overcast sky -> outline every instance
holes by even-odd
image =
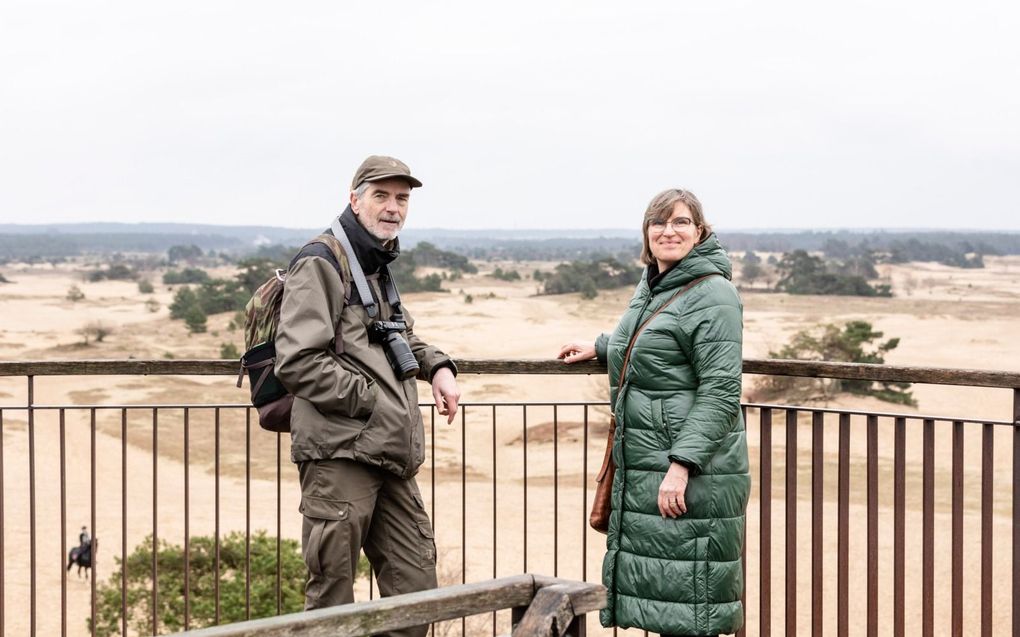
[[[662,188],[691,188],[703,202],[710,222],[721,228],[903,228],[1020,229],[1020,4],[1014,0],[798,2],[457,2],[83,2],[76,0],[2,0],[0,15],[0,222],[164,221],[320,227],[345,204],[352,172],[367,154],[390,154],[405,160],[426,186],[413,194],[409,228],[636,228],[647,202]]]

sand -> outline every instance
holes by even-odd
[[[434,511],[442,579],[449,584],[529,571],[597,581],[605,540],[582,524],[603,448],[605,409],[589,408],[590,431],[585,448],[582,407],[528,407],[527,476],[522,442],[524,411],[520,406],[474,406],[451,425],[435,420],[436,450],[418,477],[429,508]],[[750,291],[745,293],[745,357],[765,357],[796,331],[821,323],[861,319],[902,342],[886,356],[889,364],[1016,370],[1020,257],[988,257],[986,269],[965,271],[929,264],[881,266],[900,297],[885,299],[793,296]],[[89,358],[217,358],[221,342],[240,344],[241,332],[228,330],[229,314],[210,317],[208,334],[188,335],[181,321],[169,321],[167,307],[174,292],[157,283],[155,294],[141,295],[133,282],[84,283],[78,265],[0,268],[13,283],[0,285],[0,356],[5,360]],[[612,327],[632,291],[608,291],[588,302],[575,295],[536,298],[534,281],[500,282],[483,275],[497,265],[530,274],[538,264],[481,264],[482,273],[449,283],[451,292],[404,295],[421,337],[459,358],[549,358],[569,339],[587,340]],[[105,582],[123,545],[131,549],[154,529],[170,543],[183,543],[185,515],[184,411],[160,409],[154,461],[152,409],[127,412],[127,444],[122,447],[120,410],[96,411],[98,577]],[[59,411],[37,410],[34,422],[37,626],[39,635],[60,634],[62,536],[69,545],[90,516],[90,423],[88,410],[65,411],[65,492],[61,496]],[[299,538],[298,491],[287,445],[252,424],[247,436],[252,462],[246,463],[246,425],[235,409],[221,413],[220,532],[259,528]],[[30,616],[28,433],[24,410],[3,409],[4,635],[28,635]],[[238,404],[247,396],[228,378],[47,377],[35,380],[35,403],[48,405],[193,404]],[[604,377],[464,376],[460,380],[466,402],[603,401],[606,396]],[[917,409],[841,396],[829,406],[1007,420],[1013,398],[1009,390],[916,386]],[[211,409],[189,411],[187,515],[190,535],[212,534],[215,519],[214,422]],[[980,556],[980,427],[965,427],[965,628],[970,635],[979,630]],[[1004,426],[995,435],[995,622],[997,634],[1009,631],[1010,435]],[[936,425],[936,626],[948,629],[950,606],[950,536],[951,424]],[[855,420],[851,445],[851,618],[865,617],[865,430]],[[798,428],[797,549],[797,633],[810,631],[810,424]],[[912,421],[907,433],[907,631],[920,619],[920,426]],[[777,635],[784,630],[785,414],[773,417],[772,626]],[[892,619],[892,429],[884,419],[879,426],[880,548],[879,618],[885,632]],[[825,426],[825,633],[836,630],[836,467],[838,432],[835,418]],[[755,481],[748,518],[748,620],[758,623],[759,436],[756,410],[750,410],[749,439]],[[67,634],[84,636],[90,588],[72,573],[67,580]],[[0,379],[0,406],[25,405],[25,378]],[[93,320],[115,328],[103,342],[84,345],[76,330]],[[121,462],[127,465],[127,536],[122,542]],[[487,617],[468,621],[468,632],[492,632]],[[78,285],[86,297],[75,303],[64,298],[70,285]],[[864,621],[851,621],[850,634],[864,634]],[[144,303],[151,296],[162,306],[151,313]],[[460,621],[437,632],[460,634]],[[427,436],[432,437],[432,414],[426,409]],[[753,393],[754,377],[746,376],[745,393]],[[276,484],[278,452],[281,481],[279,501]],[[427,384],[420,388],[423,402],[431,399]]]

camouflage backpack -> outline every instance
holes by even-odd
[[[276,270],[272,276],[257,288],[245,308],[245,354],[241,357],[237,388],[241,387],[246,372],[249,379],[252,405],[258,409],[260,427],[275,432],[289,432],[293,397],[275,376],[274,367],[276,360],[275,339],[280,320],[281,307],[287,273],[283,270]],[[332,263],[347,288],[351,279],[350,265],[343,247],[334,235],[323,233],[305,245],[291,263],[290,268],[308,246],[318,242],[329,249]],[[339,354],[342,349],[342,344],[338,337],[334,342],[334,351]],[[345,289],[345,299],[350,297],[349,289]]]

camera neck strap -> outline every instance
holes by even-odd
[[[343,229],[339,221],[339,217],[335,217],[331,225],[331,229],[334,235],[340,242],[347,254],[350,270],[363,305],[370,318],[375,319],[379,312],[377,304],[371,291],[365,275],[350,240]]]
[[[349,238],[339,222],[339,216],[333,220],[331,227],[334,236],[339,240],[347,255],[352,277],[366,311],[370,318],[375,319],[379,312],[378,306],[372,293],[365,275]],[[387,266],[383,266],[381,270],[386,297],[395,314],[401,314],[399,294],[392,276]]]
[[[384,275],[385,282],[384,284],[387,301],[390,305],[394,314],[401,314],[400,301],[400,297],[393,278],[387,266],[383,266],[382,271]]]

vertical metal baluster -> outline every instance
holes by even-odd
[[[498,550],[497,531],[497,449],[496,407],[494,403],[491,408],[492,410],[492,478],[492,516],[493,523],[492,536],[493,556],[492,569],[492,576],[494,580],[497,576],[497,556]],[[492,631],[493,637],[496,637],[497,612],[493,611],[492,618]]]
[[[742,531],[741,560],[741,588],[740,601],[746,617],[747,612],[746,593],[746,556],[747,534],[746,514],[745,513]],[[746,436],[747,420],[747,405],[741,404],[740,408]],[[736,637],[746,637],[746,630],[747,624],[746,620],[736,632]]]
[[[127,577],[128,573],[127,546],[127,412],[126,408],[121,408],[121,439],[122,501],[121,524],[122,539],[121,546],[121,613],[122,635],[128,635],[127,628]]]
[[[3,609],[5,597],[5,576],[6,570],[4,536],[5,532],[4,517],[5,519],[4,492],[5,488],[4,469],[4,444],[3,409],[0,407],[0,611]],[[0,631],[0,635],[5,635],[5,612],[0,612]]]
[[[282,555],[281,536],[282,532],[281,521],[282,508],[281,497],[282,464],[281,461],[281,433],[276,433],[276,580],[275,584],[276,588],[276,615],[282,614]]]
[[[837,576],[838,603],[837,608],[837,632],[840,637],[847,637],[849,618],[848,556],[849,548],[849,478],[850,414],[841,413],[839,419],[838,499]]]
[[[554,565],[553,563],[553,576],[558,578],[558,519],[559,515],[558,496],[558,480],[559,476],[558,465],[558,405],[553,405],[553,424],[554,476],[553,531]]]
[[[894,637],[905,637],[905,615],[904,611],[905,595],[904,589],[905,575],[905,431],[906,419],[898,416],[894,421],[895,431],[894,454],[894,544],[893,613],[894,617],[893,626]]]
[[[934,633],[934,531],[934,421],[926,418],[923,422],[923,502],[922,545],[923,555],[922,592],[922,634],[926,637],[933,637]]]
[[[786,562],[785,566],[786,586],[785,590],[786,614],[785,619],[787,635],[796,635],[797,606],[796,602],[797,588],[797,436],[798,411],[794,409],[786,409],[786,478],[785,503],[786,513],[785,528],[786,538],[785,542]]]
[[[62,407],[59,411],[59,418],[60,494],[60,560],[61,566],[68,555],[66,544],[67,525],[66,520],[66,449],[65,438],[66,434],[65,417],[65,411]],[[61,568],[61,636],[66,637],[67,627],[67,592],[66,569]],[[0,606],[4,600],[0,598]]]
[[[430,506],[434,537],[438,538],[437,525],[438,521],[435,514],[436,502],[436,446],[435,442],[436,430],[435,416],[436,414],[436,407],[434,403],[430,407],[430,436],[431,442],[430,465],[430,483],[431,499]],[[430,624],[430,635],[435,635],[435,623]],[[437,561],[438,559],[438,544],[437,546]],[[371,576],[370,578],[370,588],[371,586]]]
[[[220,565],[221,557],[220,534],[220,431],[221,427],[220,408],[215,408],[214,415],[214,625],[219,625],[221,618],[220,595]]]
[[[34,401],[34,376],[28,376],[28,398],[27,411],[28,425],[29,467],[30,531],[30,634],[35,637],[36,633],[36,596],[37,592],[36,577],[36,517],[35,494],[35,462]]]
[[[523,572],[528,573],[528,554],[527,547],[528,543],[527,522],[528,507],[527,474],[527,432],[527,405],[523,405],[523,486]]]
[[[819,637],[823,636],[823,592],[824,588],[823,571],[824,546],[823,541],[824,489],[824,412],[814,411],[812,415],[812,571],[812,637]]]
[[[251,442],[250,438],[251,414],[251,407],[245,409],[245,514],[245,619],[251,619]]]
[[[981,502],[981,637],[991,637],[992,631],[993,550],[994,480],[994,425],[984,424],[982,428],[982,479]]]
[[[582,513],[581,520],[582,524],[581,533],[581,539],[582,581],[587,581],[587,544],[588,526],[586,515],[588,508],[588,482],[589,478],[588,467],[589,420],[589,407],[586,403],[583,408],[583,416],[582,477]]]
[[[954,637],[962,637],[963,631],[963,466],[964,440],[963,422],[954,421],[952,436],[952,534],[951,540],[952,546],[951,558],[952,580],[951,588],[952,620],[952,633]]]
[[[190,497],[190,447],[189,443],[190,433],[190,409],[186,407],[183,414],[184,476],[184,598],[184,630],[190,630]]]
[[[89,434],[90,438],[89,445],[89,476],[91,495],[91,502],[89,516],[89,523],[92,530],[92,542],[90,547],[92,554],[92,579],[89,583],[89,615],[92,620],[92,626],[96,626],[96,581],[99,577],[99,539],[99,532],[96,528],[96,410],[94,406],[89,412]],[[4,630],[0,629],[0,635]]]
[[[1013,447],[1012,470],[1013,474],[1012,495],[1012,628],[1012,635],[1020,635],[1020,388],[1014,388],[1013,393]]]
[[[769,637],[771,633],[771,506],[772,440],[771,436],[772,412],[771,408],[761,408],[760,413],[760,481],[761,485],[760,500],[760,547],[759,600],[760,604],[759,619],[759,634],[763,637]]]
[[[462,406],[460,410],[461,416],[461,481],[462,501],[461,520],[462,524],[461,532],[462,554],[462,584],[466,583],[466,554],[467,550],[466,535],[466,406]],[[462,629],[462,637],[466,634],[466,617],[461,617]]]
[[[868,594],[867,615],[867,637],[877,637],[878,627],[878,506],[878,417],[873,415],[867,415],[867,556],[867,590]]]
[[[159,622],[158,587],[158,570],[157,561],[159,549],[157,519],[158,505],[157,494],[158,496],[157,483],[158,469],[157,465],[158,453],[158,428],[157,409],[153,407],[152,414],[153,437],[152,442],[152,552],[152,591],[151,595],[152,603],[152,635],[157,635]]]

